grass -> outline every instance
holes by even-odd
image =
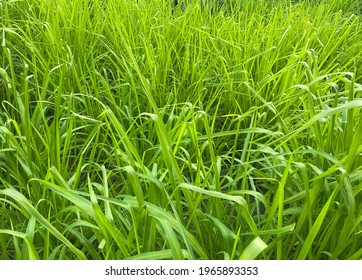
[[[349,259],[362,259],[362,77],[362,26],[360,1],[324,1],[250,0],[209,2],[202,7],[197,0],[174,8],[168,1],[64,0],[60,1],[2,0],[0,6],[0,259]]]

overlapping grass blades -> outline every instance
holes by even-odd
[[[361,53],[362,47],[360,1],[250,1],[210,1],[204,7],[196,0],[175,9],[164,0],[146,1],[87,0],[63,1],[4,0],[0,5],[0,258],[5,259],[360,259],[362,255],[362,196],[362,118]]]

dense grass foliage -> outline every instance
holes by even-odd
[[[327,1],[247,0],[219,2],[194,0],[173,7],[172,1],[90,0],[55,1],[1,0],[0,8],[0,258],[5,259],[362,259],[362,55],[362,28],[359,1]]]

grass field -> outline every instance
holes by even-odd
[[[171,1],[157,0],[75,0],[69,1],[1,0],[0,8],[0,259],[289,259],[362,259],[362,1],[326,1],[253,0],[207,1],[203,6],[197,0],[173,7]]]

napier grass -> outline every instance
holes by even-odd
[[[90,0],[57,1],[1,0],[0,8],[0,259],[362,259],[362,78],[362,30],[360,1],[293,1],[279,0],[203,1],[184,1],[173,8],[172,1]]]

